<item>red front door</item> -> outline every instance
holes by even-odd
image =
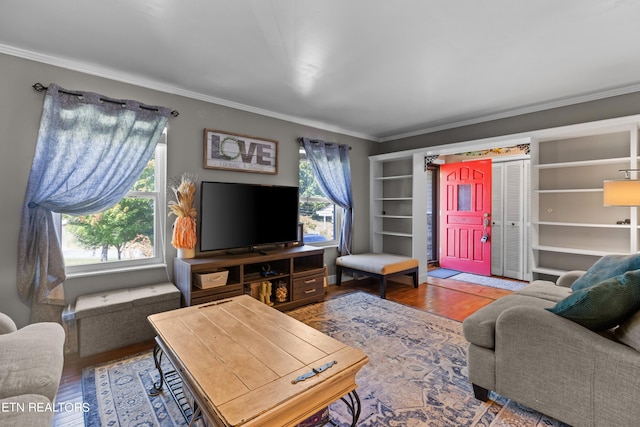
[[[492,165],[490,160],[483,160],[440,165],[440,245],[440,267],[471,273],[489,276],[491,272],[491,247],[490,243],[491,205],[491,177]]]

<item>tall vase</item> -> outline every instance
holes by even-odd
[[[195,258],[196,232],[196,223],[194,218],[189,216],[175,218],[173,229],[172,245],[177,248],[177,258]],[[191,248],[186,248],[183,246],[191,246]]]
[[[177,257],[180,258],[194,258],[195,256],[195,248],[178,248],[177,251]]]

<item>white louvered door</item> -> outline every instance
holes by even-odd
[[[503,276],[522,280],[524,277],[524,229],[524,201],[527,196],[527,193],[524,187],[524,178],[523,161],[516,161],[504,163],[504,208],[503,212],[504,216],[504,244],[503,248],[504,256],[504,269]]]
[[[526,198],[524,201],[523,209],[524,225],[525,229],[524,238],[524,254],[523,258],[524,262],[524,269],[523,280],[532,281],[532,252],[531,248],[532,242],[531,211],[531,160],[523,160],[523,179],[524,193],[526,194]]]
[[[492,251],[491,275],[508,277],[520,280],[527,280],[531,279],[529,254],[531,242],[530,235],[531,231],[529,213],[530,199],[531,195],[529,180],[530,160],[517,160],[500,163],[494,162],[492,172],[492,233],[491,237]]]
[[[491,275],[503,276],[503,197],[503,177],[504,163],[492,163],[492,217],[491,240],[492,261],[491,264]]]

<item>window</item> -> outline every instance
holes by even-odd
[[[335,243],[338,239],[337,234],[340,229],[342,210],[334,204],[323,194],[318,185],[315,178],[310,164],[307,160],[304,148],[300,147],[299,178],[299,215],[300,221],[303,225],[304,239],[304,244],[322,244]]]
[[[108,210],[93,215],[76,216],[56,214],[67,275],[125,268],[153,264],[164,263],[163,237],[166,214],[164,210],[166,197],[166,129],[152,158],[133,187],[120,202]]]

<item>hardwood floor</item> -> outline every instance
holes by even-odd
[[[509,291],[452,280],[429,277],[427,283],[423,283],[416,289],[407,281],[389,282],[387,289],[387,299],[411,306],[449,318],[460,321],[491,302],[510,293]],[[82,388],[81,377],[83,368],[136,354],[153,349],[153,341],[88,357],[81,358],[76,355],[70,355],[65,357],[65,365],[59,390],[56,401],[62,407],[82,407]],[[325,299],[334,298],[342,294],[359,290],[378,295],[378,286],[370,280],[360,280],[343,283],[340,287],[333,285],[329,286]],[[84,414],[80,411],[62,411],[56,413],[54,417],[54,426],[61,427],[71,427],[84,426]]]

